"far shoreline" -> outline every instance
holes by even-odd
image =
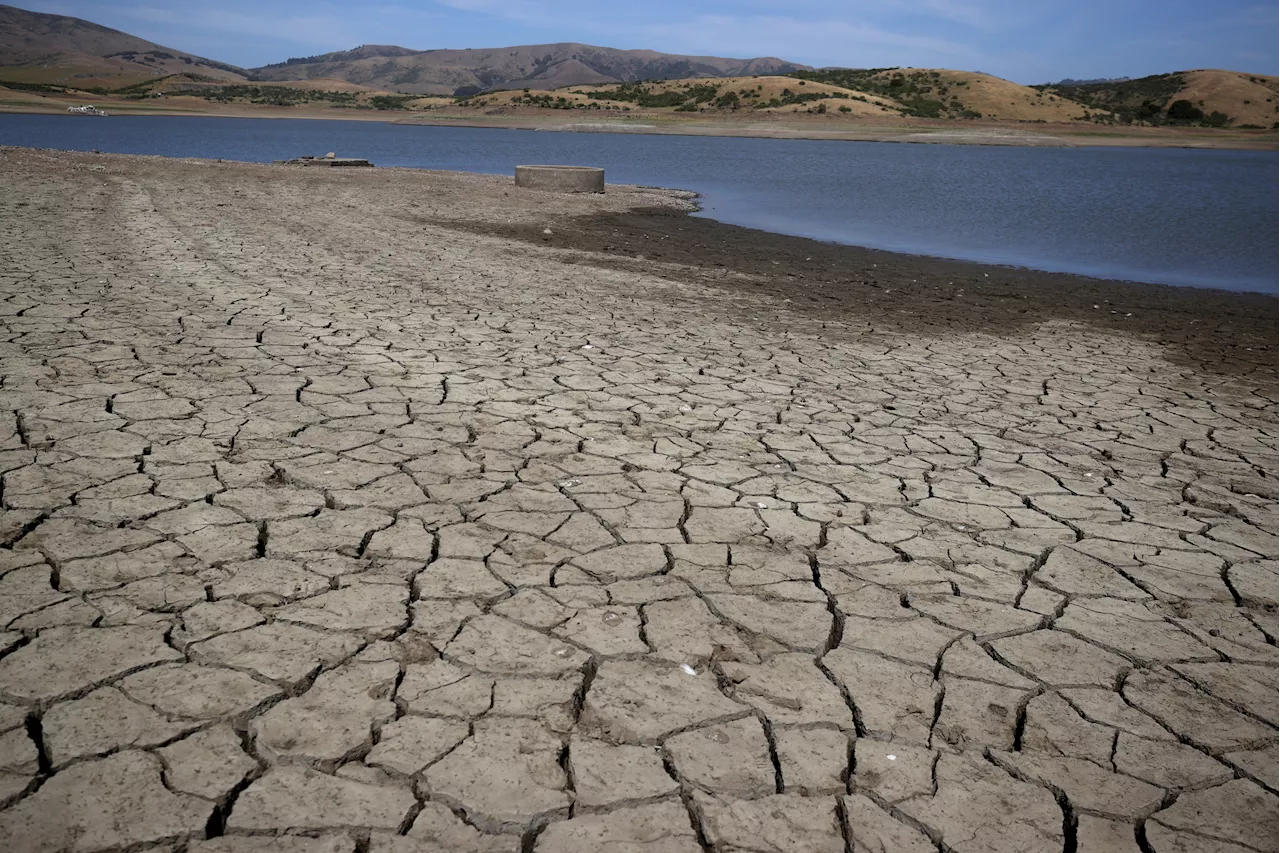
[[[751,299],[767,298],[778,312],[819,321],[855,322],[889,343],[900,336],[946,337],[980,331],[1008,338],[1047,323],[1077,324],[1110,334],[1132,335],[1161,345],[1176,364],[1217,374],[1230,381],[1252,376],[1274,384],[1277,367],[1275,329],[1280,302],[1274,294],[1126,281],[860,247],[765,231],[693,215],[695,192],[609,183],[606,195],[568,195],[516,189],[501,175],[401,167],[338,170],[155,155],[98,154],[0,145],[0,164],[29,162],[54,174],[90,164],[108,173],[183,175],[193,189],[221,186],[207,169],[226,170],[229,180],[248,178],[276,187],[322,192],[327,188],[363,189],[351,196],[357,209],[393,186],[396,192],[465,192],[465,202],[420,215],[416,204],[366,209],[367,216],[414,223],[499,241],[490,244],[495,258],[524,243],[533,251],[551,250],[560,262],[657,277],[680,289],[711,288]],[[509,205],[538,208],[536,219],[513,220],[501,212]],[[755,308],[750,322],[765,320]]]
[[[1258,296],[1274,300],[1280,299],[1280,287],[1272,290],[1233,287],[1204,283],[1162,281],[1150,278],[1126,277],[1123,271],[1111,272],[1096,270],[1073,269],[1008,260],[930,253],[926,251],[839,241],[797,230],[786,230],[731,220],[710,214],[703,203],[704,194],[694,189],[643,184],[634,186],[676,195],[687,201],[690,208],[683,213],[691,220],[704,222],[728,229],[756,234],[766,238],[807,241],[817,245],[868,253],[880,253],[889,258],[916,259],[928,263],[951,264],[980,271],[985,269],[1002,273],[1061,278],[1112,285],[1129,285],[1146,288],[1175,288],[1204,294]],[[118,157],[153,157],[165,160],[193,160],[261,166],[274,166],[276,161],[156,154],[148,154],[61,148],[32,148],[0,144],[0,150],[22,150],[94,154]],[[512,177],[509,171],[486,171],[459,169],[435,169],[424,166],[387,166],[373,163],[378,170]],[[633,185],[609,182],[606,187],[615,190]],[[403,127],[423,126],[414,124],[388,122]],[[488,128],[493,129],[525,129],[521,128]]]
[[[747,117],[676,117],[671,114],[639,114],[618,118],[587,115],[550,115],[561,111],[530,110],[528,114],[491,115],[282,107],[237,107],[202,109],[140,108],[99,98],[84,100],[107,111],[109,119],[146,116],[365,122],[379,122],[398,126],[459,127],[577,133],[602,133],[877,142],[889,143],[1071,148],[1076,147],[1167,148],[1202,150],[1280,150],[1280,138],[1275,131],[1189,131],[1154,128],[1112,128],[1086,125],[1076,126],[1013,122],[963,122],[956,120],[911,120],[896,124],[867,123],[811,117],[763,120]],[[65,115],[70,118],[97,118],[69,116],[63,107],[32,103],[0,103],[0,115]]]

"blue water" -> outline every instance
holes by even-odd
[[[0,115],[0,144],[82,150],[262,161],[335,151],[344,156],[365,157],[379,165],[511,174],[517,162],[604,166],[609,181],[689,189],[702,194],[703,214],[728,223],[861,246],[1111,278],[1265,292],[1277,292],[1277,155],[1267,152],[1121,148],[1030,148],[532,131],[395,125],[374,122],[192,117],[89,117]]]

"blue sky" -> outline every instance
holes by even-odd
[[[403,0],[365,3],[318,0],[220,0],[200,3],[184,0],[16,0],[24,8],[77,16],[193,53],[247,67],[367,44],[395,44],[416,49],[478,47],[569,41],[621,48],[646,48],[668,52],[741,57],[772,55],[811,65],[944,67],[987,72],[1027,84],[1064,78],[1136,76],[1175,70],[1212,67],[1275,75],[1277,71],[1277,4],[1246,0],[1088,0],[1044,2],[1013,0],[654,0],[603,3],[598,0]]]

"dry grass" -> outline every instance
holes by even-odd
[[[1270,128],[1277,120],[1277,96],[1278,78],[1274,76],[1253,75],[1237,72],[1212,69],[1189,71],[1183,74],[1186,84],[1171,100],[1186,99],[1195,104],[1206,113],[1217,111],[1230,115],[1233,124],[1249,124]]]
[[[701,86],[715,86],[720,94],[737,93],[745,107],[784,98],[787,91],[797,94],[817,92],[830,93],[834,96],[823,100],[750,111],[766,113],[787,112],[804,112],[822,103],[826,104],[829,112],[839,116],[839,106],[850,107],[848,115],[885,117],[901,115],[891,100],[867,93],[827,84],[781,76],[748,76],[724,78],[702,78],[660,81],[645,84],[653,94],[687,90]],[[502,91],[488,94],[472,99],[471,104],[480,107],[519,106],[519,102],[528,97],[549,97],[553,100],[563,99],[569,103],[646,112],[674,112],[676,107],[640,108],[632,102],[595,97],[590,94],[615,90],[619,84],[602,84],[587,86],[572,86],[554,90],[538,89]],[[452,103],[449,99],[430,99],[434,102]],[[422,101],[412,101],[409,106],[417,108]],[[704,103],[701,107],[710,109],[710,104]]]
[[[837,116],[885,118],[902,116],[900,111],[874,104],[851,99],[833,97],[804,103],[764,108],[752,111],[766,114],[809,113],[819,111],[819,105],[825,106],[827,114]],[[840,111],[842,107],[847,108],[845,112]]]
[[[880,76],[887,80],[894,73],[915,73],[938,74],[933,92],[935,96],[945,94],[941,99],[957,96],[968,109],[981,113],[984,117],[1007,121],[1058,122],[1080,120],[1089,108],[1081,104],[994,76],[975,72],[956,71],[945,69],[905,69],[901,72],[885,72]]]
[[[657,81],[648,85],[655,92],[664,92],[697,86],[712,85],[719,87],[722,92],[740,92],[754,90],[758,92],[760,101],[782,96],[784,90],[795,92],[836,92],[865,97],[873,103],[890,104],[890,100],[867,93],[818,82],[801,80],[786,76],[767,75],[720,78],[696,78],[685,80]],[[615,88],[616,84],[568,87],[576,91],[597,91]]]
[[[832,97],[823,100],[750,110],[766,114],[811,113],[824,104],[829,115],[865,118],[899,117],[905,112],[903,104],[891,98],[867,92],[815,81],[804,81],[789,76],[757,76],[659,81],[647,84],[653,93],[685,90],[699,86],[715,86],[721,94],[737,92],[744,107],[785,98],[787,94],[831,93]],[[1084,105],[986,74],[938,69],[904,69],[906,74],[924,74],[927,78],[925,96],[942,100],[958,97],[967,108],[998,120],[1032,122],[1079,122],[1088,110]],[[632,103],[590,97],[589,93],[606,91],[616,88],[616,83],[588,86],[574,86],[551,90],[529,90],[528,95],[562,98],[573,104],[597,104],[602,107],[629,107],[634,111],[640,110]],[[505,107],[515,105],[526,94],[521,91],[503,91],[480,96],[470,102],[476,107]],[[675,107],[643,108],[643,112],[673,112]],[[885,82],[894,74],[903,72],[883,72]],[[849,108],[847,114],[840,111],[841,106]],[[711,104],[701,104],[702,108],[709,109]]]
[[[587,90],[609,87],[574,87],[558,90],[528,89],[527,97],[549,96],[554,100],[561,97],[574,104],[586,104],[597,103],[602,106],[611,105],[619,106],[628,105],[618,101],[593,99],[586,95],[577,93],[578,89]],[[488,94],[472,99],[471,103],[478,106],[506,106],[513,105],[517,99],[526,98],[526,93],[522,90],[507,90]],[[454,99],[447,97],[432,97],[418,100],[454,104]],[[416,105],[419,101],[412,101],[410,105]]]
[[[249,81],[243,85],[287,88],[310,91],[355,92],[360,93],[366,93],[371,96],[384,95],[392,95],[397,93],[378,89],[344,80],[326,77],[306,80],[284,81]]]
[[[451,96],[425,96],[406,102],[405,106],[410,109],[415,110],[428,109],[453,105],[455,102]]]

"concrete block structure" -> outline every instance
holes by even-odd
[[[603,168],[590,167],[551,165],[518,165],[515,169],[515,185],[519,187],[565,193],[603,193],[605,189]]]

